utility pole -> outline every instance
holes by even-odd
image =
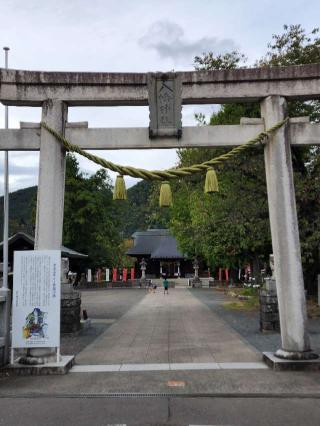
[[[3,288],[6,289],[8,288],[8,243],[9,221],[9,176],[8,162],[9,164],[8,157],[8,152],[6,149],[5,153],[4,164],[4,210],[3,243]],[[8,106],[5,106],[5,129],[8,129],[9,125],[8,110]],[[4,47],[5,55],[5,69],[8,69],[8,55],[9,47]]]

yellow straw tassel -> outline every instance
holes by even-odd
[[[113,200],[126,200],[127,198],[127,193],[124,179],[122,175],[118,175],[116,178],[113,194]]]
[[[160,192],[159,203],[160,207],[168,207],[172,206],[173,202],[172,201],[172,194],[170,185],[169,181],[164,181],[161,183]]]
[[[206,176],[204,189],[205,193],[219,192],[219,188],[217,176],[215,170],[212,168],[211,168],[207,170]]]

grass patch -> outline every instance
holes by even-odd
[[[255,288],[251,287],[249,288],[245,288],[241,290],[240,294],[246,296],[258,296],[259,292],[259,288]]]
[[[308,317],[313,318],[320,318],[320,306],[317,305],[317,301],[315,300],[308,300],[307,303],[307,309]]]
[[[238,287],[226,287],[222,288],[215,288],[215,290],[222,291],[228,296],[234,300],[222,303],[226,309],[246,311],[255,311],[259,309],[259,288],[247,287],[248,288]],[[242,300],[237,297],[246,296],[249,298],[246,300]]]
[[[250,299],[246,300],[236,300],[231,302],[227,302],[223,303],[223,306],[227,309],[235,310],[248,311],[254,311],[259,309],[259,300],[258,296],[251,296]]]

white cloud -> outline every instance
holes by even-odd
[[[300,0],[262,0],[258,3],[254,0],[231,0],[227,2],[207,0],[196,2],[192,0],[90,0],[44,0],[0,0],[1,27],[0,31],[1,46],[10,45],[9,62],[10,67],[21,69],[126,72],[138,72],[192,69],[193,57],[209,50],[219,53],[237,47],[253,61],[263,55],[273,33],[281,33],[283,23],[300,23],[309,30],[318,25],[320,6],[319,0],[304,1]],[[122,108],[70,108],[69,121],[89,121],[90,127],[121,127],[148,126],[148,109],[144,107]],[[175,151],[166,151],[130,151],[100,152],[101,156],[107,156],[114,161],[150,168],[172,167],[176,161]],[[10,183],[12,190],[37,183],[38,153],[10,153],[11,178]],[[20,121],[40,121],[41,112],[39,108],[17,108],[9,107],[10,127],[18,128]],[[203,112],[209,117],[213,106],[183,106],[183,125],[194,125],[194,112]],[[80,164],[85,171],[94,172],[97,167],[81,159]],[[0,127],[4,126],[4,108],[0,106]],[[0,51],[0,67],[4,63]],[[0,163],[3,164],[3,157],[0,153]],[[0,168],[0,183],[3,175]]]
[[[181,26],[171,21],[157,21],[152,24],[144,35],[140,38],[139,42],[142,47],[156,50],[160,57],[167,58],[171,58],[175,60],[184,59],[191,60],[197,55],[210,51],[217,54],[235,50],[237,47],[235,43],[232,39],[219,39],[216,37],[205,37],[189,40],[185,37],[185,32]]]

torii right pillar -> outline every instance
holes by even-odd
[[[288,122],[278,130],[270,137],[265,146],[265,163],[270,222],[275,268],[275,272],[279,309],[282,347],[275,353],[276,357],[292,360],[316,359],[318,355],[311,351],[307,327],[306,300],[305,296],[297,216],[290,142],[289,127]],[[285,98],[278,96],[270,96],[261,101],[261,114],[265,122],[265,129],[270,128],[287,117],[287,106]]]

